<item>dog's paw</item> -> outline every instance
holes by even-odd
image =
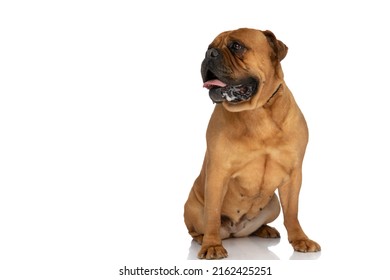
[[[228,254],[225,248],[221,245],[213,245],[209,246],[202,246],[202,247],[198,254],[198,258],[203,259],[219,259],[224,258],[228,256]]]
[[[304,239],[306,240],[294,240],[290,242],[293,247],[295,251],[302,252],[316,252],[321,251],[321,248],[319,244],[314,241],[309,239]]]
[[[263,238],[280,238],[280,233],[274,228],[267,225],[263,225],[257,230],[252,234],[254,235]]]

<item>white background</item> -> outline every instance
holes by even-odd
[[[0,6],[0,279],[126,279],[117,272],[123,267],[152,266],[210,267],[210,262],[195,261],[199,247],[192,243],[183,222],[183,206],[193,182],[200,170],[205,148],[205,131],[213,105],[202,85],[200,65],[208,44],[222,31],[244,27],[272,30],[290,49],[282,63],[286,81],[306,117],[310,131],[310,140],[304,163],[304,179],[300,199],[300,221],[306,233],[321,244],[323,251],[318,254],[294,254],[287,240],[281,216],[274,224],[282,234],[280,243],[251,238],[225,241],[231,259],[258,259],[245,262],[215,261],[211,265],[272,265],[275,280],[288,276],[322,279],[344,276],[361,276],[376,279],[388,277],[389,233],[389,119],[389,75],[390,51],[388,8],[386,1],[223,1],[1,1]],[[294,262],[289,259],[317,259],[313,261]]]

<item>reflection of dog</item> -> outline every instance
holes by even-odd
[[[249,29],[240,29],[233,31],[223,32],[212,42],[207,51],[201,69],[204,85],[209,91],[210,98],[217,104],[210,120],[206,135],[207,148],[203,165],[199,176],[195,181],[185,205],[185,222],[191,236],[202,245],[198,257],[210,259],[222,258],[228,256],[221,240],[230,237],[241,237],[253,234],[262,237],[280,237],[278,231],[266,225],[279,216],[280,208],[278,198],[274,192],[278,189],[289,241],[296,251],[307,252],[320,251],[320,246],[305,235],[298,221],[298,199],[301,183],[302,162],[308,138],[306,122],[283,78],[280,62],[287,54],[287,48],[281,41],[277,40],[272,32]]]

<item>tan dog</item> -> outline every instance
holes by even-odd
[[[284,80],[280,62],[287,55],[287,47],[270,32],[251,29],[239,29],[222,33],[209,45],[201,70],[204,86],[209,89],[210,98],[217,104],[211,117],[206,135],[207,148],[202,168],[199,176],[195,181],[185,205],[185,223],[191,236],[202,245],[198,254],[198,258],[215,259],[226,257],[227,253],[220,240],[231,237],[241,237],[253,234],[262,237],[280,238],[278,231],[266,225],[276,219],[280,212],[279,200],[274,191],[278,190],[284,216],[284,224],[288,233],[288,239],[295,251],[306,252],[320,251],[320,246],[305,235],[298,221],[298,200],[302,177],[302,163],[308,139],[307,125],[304,118]]]

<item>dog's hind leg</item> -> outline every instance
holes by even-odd
[[[278,216],[280,212],[280,205],[278,197],[274,194],[271,200],[267,206],[263,211],[266,211],[266,213],[261,213],[266,215],[267,216],[264,224],[259,227],[252,235],[253,235],[264,238],[280,238],[280,233],[274,228],[267,225],[269,223],[275,220]]]
[[[203,225],[204,207],[198,199],[193,188],[190,193],[187,201],[184,207],[184,217],[185,223],[189,233],[195,241],[196,241],[201,245],[203,241],[203,237],[204,233]],[[196,180],[195,184],[199,183]]]
[[[280,238],[280,233],[273,227],[271,227],[267,225],[264,225],[262,226],[251,235],[254,235],[263,238]]]

